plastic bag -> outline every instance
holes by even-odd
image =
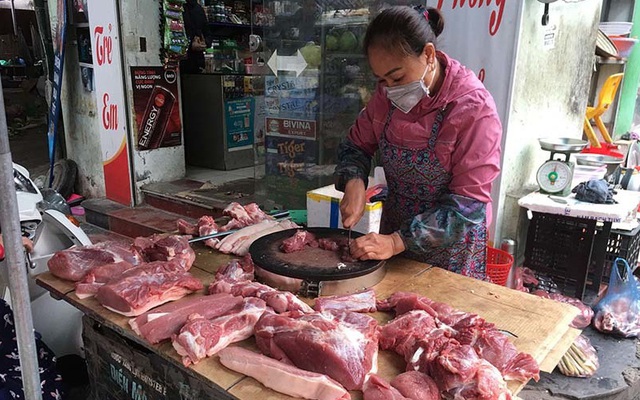
[[[571,377],[589,377],[593,376],[599,367],[599,360],[595,349],[591,344],[589,338],[583,335],[579,335],[576,339],[567,352],[560,361],[557,367],[562,374]]]
[[[575,317],[570,326],[577,329],[583,329],[590,325],[594,314],[593,310],[578,299],[566,296],[559,293],[551,293],[539,289],[533,292],[535,295],[575,306],[580,310],[580,314]]]
[[[614,262],[606,294],[594,308],[595,312],[594,325],[597,330],[604,333],[611,333],[627,337],[640,337],[640,290],[636,278],[632,275],[632,270],[625,259],[617,258]],[[619,263],[623,263],[625,268],[625,279],[620,274]]]

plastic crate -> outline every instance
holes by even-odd
[[[607,283],[609,278],[612,266],[615,259],[619,257],[625,259],[632,268],[637,264],[640,253],[640,225],[631,231],[615,230],[612,229],[608,238],[605,257],[603,273],[603,282]]]
[[[529,224],[526,241],[524,266],[538,272],[543,273],[553,279],[559,290],[564,294],[570,296],[579,296],[580,291],[577,284],[589,274],[588,264],[596,228],[596,221],[558,215],[534,212],[533,217]]]

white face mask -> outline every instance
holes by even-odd
[[[430,92],[429,88],[425,85],[424,81],[428,68],[428,64],[420,80],[403,85],[385,88],[387,97],[393,104],[397,108],[406,114],[410,112],[425,96],[429,96]]]

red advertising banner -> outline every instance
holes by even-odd
[[[131,67],[131,74],[133,82],[133,98],[137,130],[136,143],[138,151],[152,150],[163,147],[179,146],[181,142],[181,123],[179,109],[179,100],[177,84],[177,71],[173,69],[166,69],[162,67]]]

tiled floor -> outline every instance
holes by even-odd
[[[258,179],[264,176],[264,165],[260,166],[227,171],[224,171],[209,169],[199,167],[187,166],[186,178],[197,181],[205,182],[209,182],[215,185],[217,185],[229,182],[249,178],[253,178]]]

